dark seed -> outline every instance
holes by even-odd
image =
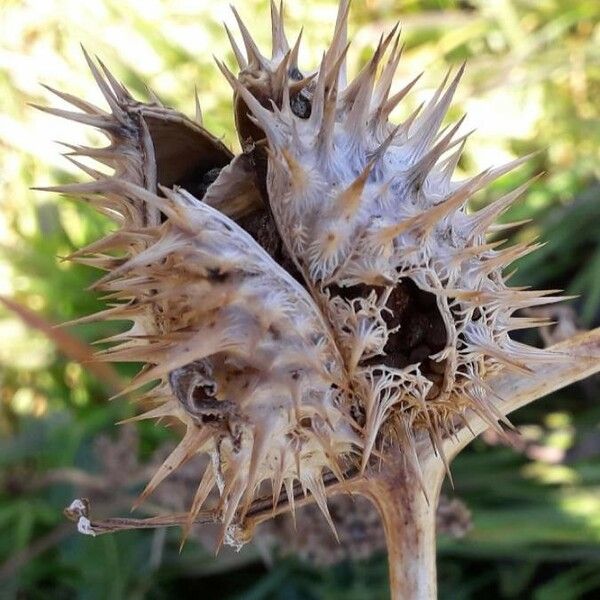
[[[310,117],[312,108],[310,100],[301,92],[291,97],[290,101],[290,105],[293,113],[298,117],[302,119],[307,119]]]
[[[206,172],[202,178],[202,182],[207,185],[207,187],[215,181],[218,177],[222,169],[220,168],[213,168]]]
[[[445,345],[447,336],[445,324],[440,314],[432,311],[429,315],[430,319],[427,330],[425,334],[425,340],[431,347],[438,348],[443,348]]]
[[[415,313],[405,320],[402,326],[404,330],[402,334],[402,327],[400,332],[404,346],[409,349],[413,348],[419,344],[423,339],[429,324],[429,321],[427,315],[420,313]]]
[[[297,81],[301,81],[303,79],[303,75],[302,74],[297,67],[293,67],[289,70],[288,74],[290,79]]]

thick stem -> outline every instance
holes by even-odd
[[[418,479],[412,475],[405,465],[394,469],[386,469],[387,473],[369,479],[356,488],[356,492],[370,499],[379,511],[385,532],[388,558],[391,600],[435,600],[437,587],[436,572],[436,511],[443,475],[443,469],[440,464],[432,463],[425,473],[426,496]]]

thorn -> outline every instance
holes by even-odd
[[[100,180],[108,177],[107,175],[88,166],[82,163],[71,156],[66,154],[62,156],[64,156],[67,160],[80,169],[95,180]]]
[[[189,426],[185,435],[178,445],[164,461],[133,505],[132,511],[138,508],[156,488],[168,475],[181,466],[195,455],[206,442],[211,438],[213,434],[208,428],[204,430],[198,430],[196,426]]]
[[[287,148],[282,148],[281,151],[287,165],[291,178],[291,184],[295,191],[303,191],[309,184],[307,174],[301,164],[295,159]]]
[[[115,118],[122,123],[126,123],[126,114],[121,107],[115,94],[102,75],[83,46],[81,45],[82,52],[90,70],[100,90],[108,104]]]
[[[334,63],[326,72],[325,81],[324,81],[326,90],[334,87],[339,90],[339,80],[341,75],[341,71],[344,66],[346,57],[351,43],[347,43]]]
[[[281,54],[284,54],[289,51],[289,45],[285,35],[283,20],[283,4],[280,5],[281,10],[278,12],[275,2],[271,0],[270,6],[271,4],[272,48],[272,59]]]
[[[400,58],[404,48],[402,46],[398,52],[398,48],[401,32],[398,21],[395,26],[394,30],[398,29],[390,55],[377,84],[375,93],[376,99],[376,104],[379,106],[385,102],[389,95],[394,76],[398,66]]]
[[[431,150],[422,156],[410,167],[406,181],[408,185],[420,188],[433,167],[437,162],[444,152],[446,152],[452,139],[464,121],[467,115],[464,115],[437,144]]]
[[[151,103],[156,104],[160,107],[163,108],[165,107],[165,104],[154,90],[148,86],[145,86]]]
[[[526,163],[533,157],[541,153],[537,151],[511,161],[499,167],[488,169],[488,175],[482,184],[482,187],[485,186]],[[540,177],[545,173],[541,173],[535,176]]]
[[[379,243],[384,244],[391,243],[395,238],[409,230],[418,226],[422,216],[419,214],[412,217],[407,218],[395,224],[383,227],[375,233],[376,239]]]
[[[74,196],[93,194],[102,194],[108,191],[107,185],[110,180],[102,180],[98,181],[95,181],[83,183],[78,183],[41,187],[30,187],[31,190],[57,193]]]
[[[391,34],[386,37],[381,36],[377,47],[372,57],[353,81],[345,90],[342,97],[345,105],[352,103],[352,107],[347,118],[355,131],[355,135],[360,135],[364,127],[364,123],[369,110],[374,86],[375,78],[378,66],[395,32],[395,27]]]
[[[297,531],[296,515],[295,508],[295,500],[293,486],[293,479],[287,478],[284,482],[285,489],[288,502],[292,518],[294,530]]]
[[[261,53],[248,30],[240,17],[238,12],[234,6],[230,4],[230,7],[238,24],[244,43],[246,49],[247,59],[251,67],[259,67],[268,70],[268,65],[265,58]]]
[[[541,177],[539,173],[517,188],[470,216],[471,236],[484,234],[498,217],[502,215],[531,185]],[[484,181],[489,181],[489,172],[484,179]]]
[[[350,0],[341,0],[339,4],[338,9],[333,37],[327,55],[328,63],[330,58],[335,61],[340,56],[341,49],[347,46],[347,24],[350,5]],[[343,90],[346,86],[347,79],[346,70],[345,53],[341,61],[337,82],[339,89]]]
[[[292,95],[299,92],[306,88],[318,75],[318,71],[313,72],[302,79],[297,81],[293,81],[287,80],[287,85],[289,86],[289,90]]]
[[[402,128],[402,124],[400,124],[393,128],[393,129],[384,141],[375,151],[371,156],[371,160],[374,164],[383,158],[387,150],[391,144],[396,138],[400,129]]]
[[[275,70],[271,76],[271,83],[273,91],[273,98],[279,101],[286,85],[289,87],[289,63],[291,51],[288,51],[283,57]]]
[[[448,184],[450,183],[452,175],[456,169],[459,161],[462,155],[467,139],[471,134],[473,132],[469,132],[456,141],[459,147],[453,154],[444,161],[442,168],[442,174],[445,182]]]
[[[226,510],[222,520],[223,524],[222,532],[219,539],[217,550],[221,547],[227,529],[231,523],[239,506],[240,501],[243,495],[245,488],[242,482],[238,482],[232,492],[228,497]]]
[[[269,449],[269,444],[270,440],[266,430],[256,428],[254,432],[254,437],[251,456],[247,472],[247,480],[245,494],[246,497],[242,508],[240,520],[243,520],[248,510],[253,499],[256,487],[259,483],[259,468],[261,467]]]
[[[402,124],[402,130],[403,134],[407,137],[414,123],[422,109],[423,109],[424,103],[421,103],[409,116]]]
[[[295,43],[293,47],[290,55],[289,64],[291,68],[297,68],[299,52],[299,49],[303,34],[303,28],[301,28]]]
[[[212,467],[208,464],[199,484],[193,499],[188,518],[183,528],[182,537],[179,550],[181,552],[197,516],[208,497],[215,484],[216,481]]]
[[[325,97],[326,93],[325,86],[325,79],[326,75],[325,70],[325,62],[326,58],[325,53],[323,53],[319,65],[318,75],[315,88],[312,99],[312,109],[309,121],[313,126],[316,129],[320,127],[322,123],[323,114],[325,106]]]
[[[120,102],[124,102],[133,101],[133,98],[125,86],[116,79],[109,70],[100,59],[96,55],[96,59],[105,76],[108,80],[112,88],[115,95]]]
[[[442,121],[449,107],[459,82],[465,70],[466,63],[463,63],[441,99],[434,105],[434,98],[421,118],[416,131],[410,141],[414,140],[412,152],[414,156],[420,156],[430,144],[435,137]],[[436,96],[442,88],[441,86],[436,93]]]
[[[519,243],[505,250],[498,252],[493,258],[488,258],[482,262],[479,268],[479,271],[484,274],[488,274],[497,269],[503,269],[510,265],[513,262],[537,250],[545,245],[545,243],[535,243],[531,244]]]
[[[110,116],[109,114],[103,111],[94,105],[83,100],[71,94],[57,90],[43,83],[41,85],[47,90],[58,97],[89,114],[96,114],[106,118]]]
[[[490,225],[486,230],[490,233],[497,233],[516,228],[521,227],[530,223],[534,220],[530,218],[531,219],[523,219],[523,220],[504,223],[498,223]]]
[[[319,153],[323,160],[327,161],[330,154],[330,150],[334,135],[337,112],[337,82],[329,91],[325,100],[324,105],[323,114],[317,137],[318,143]]]
[[[485,172],[463,184],[438,204],[421,213],[415,215],[395,224],[381,228],[375,235],[380,243],[388,243],[403,233],[411,229],[418,228],[425,232],[429,231],[442,219],[453,210],[457,210],[462,204],[466,202],[472,193],[473,188],[477,185],[479,178],[485,176]]]
[[[138,415],[119,421],[115,424],[120,425],[139,421],[176,415],[177,404],[173,402],[167,402],[155,408]]]
[[[372,159],[365,167],[361,173],[335,200],[336,207],[341,217],[348,220],[354,216],[360,207],[361,197],[369,176],[377,159]]]
[[[95,127],[101,129],[109,129],[114,126],[114,123],[108,114],[104,115],[81,113],[50,107],[41,106],[34,103],[26,103],[31,107],[49,114]]]
[[[79,156],[91,158],[103,164],[114,168],[115,164],[122,156],[112,145],[101,148],[94,148],[82,146],[78,146],[64,142],[57,141],[57,143],[71,150],[71,152],[63,154],[66,156]]]
[[[248,69],[248,63],[246,59],[243,55],[234,38],[231,32],[225,23],[222,23],[225,29],[228,37],[237,62],[240,70]]]
[[[337,542],[339,543],[339,537],[327,505],[327,500],[325,488],[321,476],[319,475],[311,477],[307,482],[307,486],[332,531]]]
[[[198,124],[202,126],[203,124],[203,118],[198,93],[196,85],[194,89],[195,95],[195,119]]]
[[[383,101],[377,111],[377,116],[379,121],[386,121],[393,110],[410,91],[422,76],[423,72],[419,74],[402,89],[387,100]]]

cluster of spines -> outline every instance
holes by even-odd
[[[467,200],[487,185],[527,161],[528,156],[457,183],[451,180],[469,134],[456,137],[465,117],[439,131],[465,68],[463,64],[449,83],[449,73],[426,106],[420,107],[398,126],[389,122],[388,117],[419,77],[390,97],[391,86],[401,53],[397,26],[381,39],[373,55],[355,79],[345,86],[346,24],[349,2],[341,2],[333,39],[308,90],[313,105],[309,119],[298,118],[291,109],[289,84],[283,80],[282,102],[267,107],[243,77],[236,78],[221,62],[217,64],[250,112],[249,116],[266,136],[270,152],[268,184],[270,206],[288,250],[314,295],[325,297],[324,308],[334,328],[351,377],[376,381],[377,393],[363,391],[363,401],[367,416],[364,468],[371,447],[393,412],[404,412],[409,437],[418,429],[426,429],[439,449],[443,437],[453,433],[466,409],[474,410],[496,428],[501,414],[485,380],[502,368],[528,372],[527,362],[554,360],[555,356],[513,341],[507,334],[513,329],[540,326],[540,321],[511,316],[520,308],[555,302],[554,291],[536,292],[508,287],[502,271],[517,259],[539,247],[535,243],[497,249],[502,242],[487,242],[486,235],[493,231],[493,223],[524,193],[527,183],[472,215],[466,211]],[[372,346],[364,342],[368,331],[381,351],[393,329],[386,330],[382,315],[386,308],[380,297],[370,303],[379,306],[367,324],[361,315],[365,307],[339,297],[333,303],[329,287],[365,285],[385,289],[380,296],[385,298],[400,280],[409,277],[422,289],[435,295],[447,328],[447,347],[432,358],[446,363],[445,383],[437,398],[424,400],[431,387],[419,377],[418,364],[399,372],[381,365],[357,368],[367,358],[372,365]],[[251,47],[255,62],[264,64],[255,42],[249,43],[243,30],[246,47]],[[349,322],[363,323],[352,331]],[[384,68],[380,65],[391,46]]]
[[[93,287],[106,293],[112,307],[78,321],[131,320],[130,330],[104,341],[115,344],[98,355],[104,360],[144,362],[146,366],[122,394],[159,381],[141,400],[157,405],[131,420],[173,417],[185,423],[186,434],[144,489],[136,505],[145,500],[167,475],[201,451],[210,453],[214,459],[202,477],[189,514],[187,530],[216,485],[220,494],[219,511],[223,522],[223,539],[234,521],[240,521],[266,479],[270,482],[274,507],[284,487],[293,507],[296,480],[305,493],[312,493],[331,524],[327,510],[323,478],[327,471],[343,479],[342,463],[358,451],[361,441],[339,397],[345,387],[340,360],[323,319],[307,292],[279,266],[234,221],[182,190],[170,189],[148,179],[148,174],[156,173],[156,164],[143,162],[144,153],[139,138],[151,145],[151,140],[125,134],[141,127],[135,111],[151,106],[137,103],[106,69],[104,78],[86,54],[90,67],[112,110],[110,114],[67,94],[54,92],[85,112],[81,113],[42,107],[46,112],[102,129],[111,139],[111,145],[103,149],[71,147],[73,153],[98,160],[115,170],[109,176],[73,159],[94,181],[44,189],[84,198],[118,223],[120,229],[74,253],[69,259],[103,269],[107,273]],[[216,386],[224,390],[215,411],[221,425],[206,424],[173,394],[168,375],[194,362],[206,360],[215,373]],[[232,415],[217,413],[232,410]]]
[[[239,510],[241,520],[264,480],[270,480],[275,505],[283,485],[293,493],[293,482],[298,478],[304,489],[310,491],[325,510],[322,475],[326,469],[343,478],[338,463],[358,449],[361,440],[349,424],[349,417],[338,403],[336,390],[344,387],[339,361],[315,308],[303,289],[273,262],[241,229],[212,209],[201,204],[182,191],[163,189],[164,199],[127,182],[100,183],[98,192],[120,195],[156,206],[169,218],[159,227],[144,232],[154,238],[145,249],[109,271],[96,288],[110,293],[114,301],[121,302],[111,310],[110,319],[130,319],[135,323],[130,331],[119,336],[119,344],[99,354],[104,360],[144,362],[148,365],[123,393],[157,380],[161,383],[150,391],[149,397],[162,403],[134,420],[172,416],[186,424],[186,435],[156,473],[140,497],[143,501],[169,473],[200,451],[212,453],[215,459],[202,479],[190,513],[190,524],[219,480],[224,534]],[[208,403],[220,423],[216,426],[192,410],[173,397],[168,382],[169,374],[191,363],[206,359],[214,371],[219,403]],[[159,330],[150,335],[150,326]]]
[[[161,383],[149,395],[161,404],[137,418],[176,416],[187,425],[185,437],[145,488],[142,500],[174,469],[200,451],[208,451],[215,459],[201,480],[190,514],[190,524],[216,484],[220,491],[224,530],[246,513],[263,480],[271,479],[274,506],[283,486],[292,505],[295,479],[312,494],[328,517],[322,473],[327,469],[343,479],[342,461],[359,451],[363,470],[377,446],[385,447],[385,435],[397,441],[414,471],[419,472],[414,440],[424,430],[441,451],[442,437],[456,430],[465,410],[474,410],[495,427],[501,416],[485,378],[502,367],[527,371],[527,362],[552,357],[511,341],[508,332],[541,323],[512,316],[516,309],[557,300],[542,293],[506,287],[502,269],[531,248],[523,245],[499,251],[484,238],[495,220],[520,196],[525,185],[473,215],[464,210],[470,196],[527,159],[521,159],[458,184],[451,181],[467,136],[455,138],[462,121],[439,132],[464,68],[448,83],[448,75],[427,106],[416,111],[400,125],[390,124],[388,117],[419,77],[391,96],[391,86],[401,53],[397,28],[381,40],[371,60],[348,86],[346,72],[348,1],[341,3],[333,39],[317,72],[298,81],[288,75],[296,68],[301,35],[291,49],[283,30],[282,13],[272,2],[273,52],[271,60],[264,58],[236,12],[247,54],[245,58],[228,31],[243,76],[239,80],[218,63],[257,126],[267,136],[269,151],[268,189],[270,205],[285,244],[313,298],[261,250],[254,266],[246,255],[254,242],[230,221],[183,192],[159,187],[152,140],[129,92],[101,65],[103,76],[86,54],[86,58],[111,110],[110,114],[67,94],[54,92],[84,112],[45,111],[102,129],[111,139],[111,146],[102,149],[70,147],[75,154],[98,160],[116,170],[111,178],[76,161],[95,182],[53,188],[60,192],[83,196],[120,224],[122,229],[76,253],[73,258],[109,271],[96,288],[107,291],[115,304],[95,318],[133,320],[132,330],[113,339],[121,345],[104,353],[107,359],[149,362],[131,388],[159,379]],[[170,392],[168,372],[212,355],[251,359],[248,348],[264,342],[265,329],[250,337],[246,320],[218,311],[259,283],[257,276],[269,281],[252,300],[258,302],[257,323],[290,301],[289,330],[308,328],[319,333],[312,345],[272,343],[270,349],[283,348],[312,376],[302,395],[294,385],[286,398],[287,416],[267,433],[262,411],[274,401],[272,382],[256,388],[254,414],[251,401],[239,403],[252,427],[217,434],[215,428],[201,426]],[[385,300],[404,277],[436,296],[447,327],[448,345],[436,358],[447,365],[445,385],[438,398],[426,399],[432,385],[415,364],[403,369],[364,365],[383,353],[387,337],[403,333],[385,325]],[[198,249],[201,230],[217,223],[246,246],[241,254],[225,244]],[[349,286],[360,284],[383,290],[352,302],[332,293],[328,285]],[[310,117],[298,118],[290,108],[290,96],[304,89],[311,99]],[[350,423],[344,394],[351,386],[365,415],[364,424]],[[193,300],[218,313],[215,329],[208,331],[201,311],[196,315]],[[215,274],[238,273],[240,280],[228,284]],[[286,439],[285,448],[275,448],[274,440]],[[165,117],[155,98],[156,118]],[[391,48],[385,68],[380,68],[384,55]],[[240,275],[243,263],[253,277]],[[319,366],[324,362],[332,366],[327,373]]]

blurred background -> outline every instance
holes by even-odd
[[[196,532],[180,554],[178,530],[137,531],[92,538],[78,535],[61,511],[76,496],[90,497],[95,517],[125,515],[154,465],[168,452],[178,434],[164,425],[114,426],[136,411],[126,399],[108,400],[136,370],[99,364],[92,361],[92,342],[117,332],[120,324],[84,325],[57,330],[54,325],[98,310],[103,303],[86,289],[98,275],[92,268],[61,262],[60,257],[99,237],[112,226],[89,208],[70,199],[28,189],[81,179],[55,142],[97,141],[89,131],[32,109],[26,102],[60,105],[40,86],[40,82],[102,104],[101,97],[84,62],[79,43],[99,57],[143,100],[149,85],[166,104],[193,115],[195,85],[199,91],[206,126],[236,149],[229,89],[213,63],[212,53],[234,65],[221,22],[234,22],[226,3],[187,0],[0,0],[0,545],[0,597],[14,599],[122,599],[188,597],[235,599],[387,599],[387,565],[377,522],[367,505],[341,501],[333,507],[343,542],[338,548],[321,519],[309,510],[302,514],[297,538],[286,521],[270,525],[240,554],[226,551],[214,559],[211,529]],[[397,78],[397,90],[423,69],[426,73],[397,113],[405,118],[421,101],[428,99],[448,68],[468,59],[468,68],[449,117],[468,114],[464,130],[476,128],[459,166],[463,176],[535,150],[536,157],[475,200],[481,206],[537,173],[544,173],[505,220],[532,220],[507,233],[513,242],[538,238],[547,245],[520,262],[513,284],[564,289],[578,298],[547,310],[557,326],[522,338],[540,346],[600,323],[600,3],[586,0],[355,0],[350,19],[351,68],[354,72],[367,60],[381,33],[401,21],[406,48]],[[440,597],[563,600],[600,597],[600,381],[596,378],[556,393],[513,416],[520,432],[511,448],[487,432],[452,465],[456,488],[446,490],[438,520]],[[305,26],[301,65],[315,66],[333,28],[337,3],[327,0],[289,1],[286,10],[289,37]],[[185,509],[197,469],[193,465],[163,484],[139,515],[163,514]],[[266,53],[271,42],[267,0],[237,0],[237,6]]]

